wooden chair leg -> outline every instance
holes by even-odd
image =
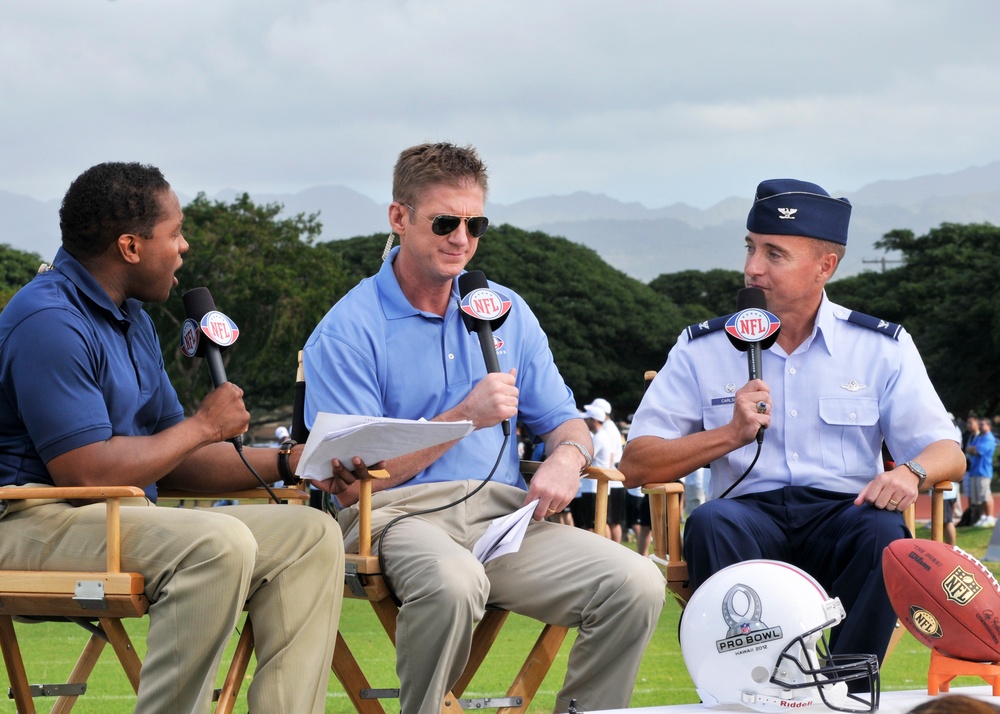
[[[2,652],[18,714],[35,714],[34,704],[29,690],[29,686],[16,634],[11,616],[4,615],[0,617],[0,648]]]
[[[456,696],[461,697],[464,692],[488,654],[510,612],[503,610],[487,610],[483,618],[474,630],[470,655],[462,674],[452,691]]]
[[[245,677],[253,651],[254,643],[253,630],[251,620],[246,617],[230,666],[219,694],[216,710],[216,714],[231,714],[236,703],[242,683]]]
[[[332,665],[333,670],[358,714],[386,714],[378,699],[361,699],[360,694],[362,690],[370,689],[371,686],[356,660],[339,631],[338,630]]]
[[[530,653],[507,693],[508,697],[520,696],[523,702],[521,707],[503,707],[497,710],[497,714],[511,714],[528,711],[530,704],[551,667],[568,632],[568,628],[561,626],[545,625]]]
[[[67,680],[67,683],[86,683],[98,661],[107,643],[103,638],[96,634],[92,634]],[[50,714],[67,714],[74,706],[79,696],[61,696],[57,698]]]
[[[141,662],[130,640],[121,620],[117,619],[105,619],[101,618],[100,623],[121,664],[124,671],[129,680],[134,692],[138,692],[140,678]]]

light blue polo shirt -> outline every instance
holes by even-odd
[[[395,247],[376,274],[360,282],[331,309],[314,330],[303,351],[306,380],[306,424],[311,428],[317,412],[410,419],[431,419],[458,404],[487,373],[477,334],[468,332],[460,314],[457,278],[445,317],[415,309],[403,295],[391,266],[400,248]],[[516,385],[519,391],[519,420],[535,434],[545,434],[569,419],[579,418],[572,393],[556,369],[546,336],[524,300],[505,287],[490,283],[491,288],[510,298],[512,306],[504,324],[494,331],[499,367],[505,373],[517,367]],[[503,439],[500,425],[472,432],[405,485],[471,479],[485,479],[496,461]],[[512,437],[493,481],[525,487],[519,468],[516,439]]]
[[[140,302],[129,298],[120,308],[75,258],[60,248],[53,269],[37,276],[16,294],[0,314],[0,485],[53,484],[45,464],[54,457],[83,446],[119,436],[142,436],[154,434],[184,420],[183,409],[165,371],[157,335]],[[155,501],[155,484],[145,488],[147,495]]]
[[[898,464],[914,458],[934,440],[956,440],[954,426],[934,388],[910,335],[903,330],[879,331],[878,320],[868,327],[852,322],[852,311],[830,302],[824,293],[812,334],[789,356],[777,344],[762,352],[762,378],[769,386],[773,406],[771,426],[765,431],[760,458],[748,477],[732,491],[732,496],[773,490],[792,485],[856,494],[882,470],[881,447],[883,438]],[[734,349],[722,329],[694,338],[685,330],[645,394],[630,427],[629,440],[649,435],[670,439],[722,426],[731,421],[736,390],[748,382],[747,353]],[[746,470],[753,458],[758,444],[754,441],[712,462],[708,497],[718,496]]]

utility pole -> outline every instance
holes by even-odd
[[[886,265],[889,263],[904,263],[904,260],[894,259],[889,259],[884,256],[880,259],[863,259],[862,263],[871,264],[881,264],[881,271],[882,273],[886,272]]]

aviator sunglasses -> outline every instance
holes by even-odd
[[[408,208],[421,217],[432,222],[432,232],[439,236],[446,236],[455,231],[463,220],[466,222],[467,230],[472,237],[479,238],[485,233],[489,225],[489,219],[485,216],[460,216],[444,214],[437,215],[432,218],[422,214],[409,204],[405,204]]]

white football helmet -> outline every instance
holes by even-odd
[[[824,631],[842,621],[846,615],[839,598],[830,598],[817,581],[800,569],[786,563],[767,560],[751,560],[728,566],[713,575],[695,591],[683,612],[680,627],[680,643],[685,664],[703,702],[708,706],[736,704],[761,712],[776,712],[817,705],[848,712],[873,712],[878,708],[879,688],[878,661],[875,655],[830,655]],[[847,681],[858,680],[856,688],[868,691],[849,694]]]

